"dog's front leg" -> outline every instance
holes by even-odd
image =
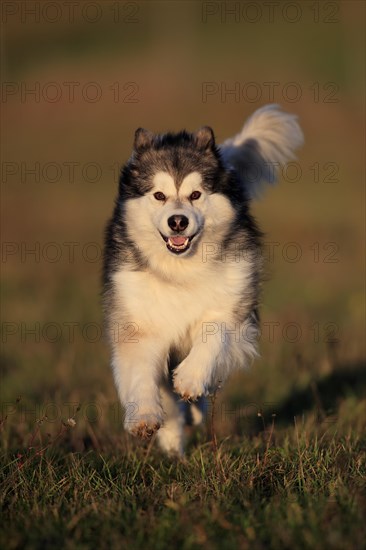
[[[211,322],[208,324],[216,329],[207,337],[204,331],[205,323],[200,324],[196,329],[191,350],[187,357],[178,365],[174,372],[174,391],[178,393],[184,400],[196,400],[202,395],[207,395],[209,391],[215,383],[217,368],[225,351],[226,343],[222,339],[220,330],[215,330],[222,325],[217,322]]]
[[[163,413],[161,405],[158,384],[163,372],[165,356],[163,350],[157,346],[156,340],[143,338],[136,342],[129,342],[113,346],[114,350],[112,364],[115,381],[120,399],[125,409],[125,416],[124,427],[132,434],[144,438],[149,438],[159,429],[163,421]]]

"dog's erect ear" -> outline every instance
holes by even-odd
[[[195,134],[196,145],[200,150],[205,151],[211,149],[215,146],[215,140],[214,133],[211,127],[205,126],[199,129]]]
[[[138,128],[135,133],[134,144],[134,150],[136,151],[140,151],[147,148],[151,146],[153,141],[154,135],[152,132],[143,128]]]

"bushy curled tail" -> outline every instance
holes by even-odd
[[[219,147],[223,161],[227,166],[235,170],[246,189],[249,196],[254,197],[259,195],[264,183],[272,184],[276,182],[279,169],[285,166],[287,162],[295,158],[294,151],[302,145],[304,140],[302,131],[298,123],[296,115],[283,112],[279,106],[275,104],[263,106],[248,119],[239,133],[223,142]]]

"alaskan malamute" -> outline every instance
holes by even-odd
[[[168,453],[183,453],[184,402],[192,406],[192,414],[196,421],[199,417],[198,399],[211,392],[224,381],[231,370],[249,365],[256,352],[259,288],[261,272],[261,234],[250,212],[250,199],[255,196],[262,182],[274,182],[279,168],[293,157],[293,151],[302,144],[303,136],[295,116],[282,112],[277,105],[268,105],[255,112],[238,135],[217,146],[212,128],[206,126],[193,133],[183,132],[158,135],[141,128],[136,131],[132,155],[122,170],[113,217],[107,226],[104,259],[104,305],[107,330],[112,352],[112,366],[119,397],[125,409],[125,427],[129,432],[142,438],[149,438],[156,432],[161,447]]]

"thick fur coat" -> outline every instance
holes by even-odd
[[[295,116],[287,114],[274,105],[268,105],[254,113],[238,135],[217,146],[212,129],[206,126],[194,133],[183,132],[157,135],[143,129],[136,130],[133,153],[122,170],[114,212],[106,231],[104,262],[104,310],[112,357],[111,362],[118,394],[125,409],[125,428],[133,434],[147,439],[156,432],[160,445],[167,453],[183,453],[184,403],[191,403],[194,422],[200,420],[199,400],[225,381],[231,370],[248,366],[256,353],[259,289],[262,265],[261,234],[250,212],[250,202],[264,182],[274,183],[279,168],[293,157],[293,151],[302,144],[302,134]]]

